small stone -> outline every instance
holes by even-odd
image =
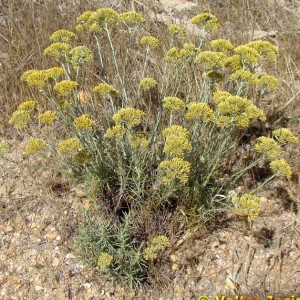
[[[43,290],[44,288],[43,287],[39,285],[35,285],[34,289],[38,292],[39,291]]]
[[[15,229],[11,226],[9,225],[5,227],[4,230],[5,233],[9,233],[13,231]]]
[[[55,267],[59,266],[60,262],[60,260],[59,259],[55,257],[52,262],[52,266]]]

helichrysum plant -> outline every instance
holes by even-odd
[[[62,169],[91,182],[96,182],[100,209],[86,212],[88,216],[75,242],[77,251],[84,260],[114,280],[125,281],[132,285],[140,284],[146,278],[149,262],[153,265],[163,249],[169,244],[168,236],[172,232],[171,225],[182,220],[177,216],[184,215],[187,223],[200,222],[208,215],[228,209],[233,204],[236,214],[247,218],[252,222],[258,217],[259,199],[255,192],[277,177],[288,180],[292,177],[292,168],[284,158],[285,149],[291,144],[299,143],[297,137],[287,128],[272,128],[272,133],[252,139],[246,146],[241,142],[250,126],[264,124],[267,119],[266,113],[260,105],[268,94],[274,92],[280,83],[279,79],[265,72],[265,66],[277,60],[279,52],[276,46],[266,41],[258,41],[237,45],[224,38],[210,40],[211,33],[223,26],[216,16],[203,12],[190,20],[199,30],[197,39],[187,40],[185,28],[173,23],[165,30],[169,37],[162,42],[159,37],[146,33],[145,17],[134,11],[118,12],[110,8],[101,8],[95,11],[88,11],[79,16],[74,31],[60,29],[51,35],[49,44],[43,54],[53,59],[53,66],[47,69],[27,70],[20,79],[41,96],[22,102],[11,116],[8,122],[27,137],[24,153],[29,156],[41,155],[46,158],[49,151],[58,161]],[[233,198],[228,196],[228,190],[234,190],[246,173],[251,174],[252,169],[266,164],[272,173],[264,182],[257,183],[251,191]],[[0,156],[5,155],[10,146],[3,141],[0,145]],[[243,153],[250,148],[249,159],[244,160],[236,153]],[[44,110],[38,101],[43,96],[47,102],[48,108]],[[78,40],[83,41],[85,36],[90,36],[89,44],[76,44]],[[155,236],[149,243],[149,237]]]

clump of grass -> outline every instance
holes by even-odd
[[[266,122],[266,114],[258,105],[278,86],[278,79],[268,74],[261,76],[256,73],[267,64],[276,61],[279,53],[277,47],[266,41],[257,41],[235,46],[226,39],[210,40],[210,33],[222,27],[217,17],[206,13],[195,16],[190,21],[199,27],[199,36],[194,40],[179,40],[177,35],[183,35],[184,29],[171,26],[167,49],[163,48],[157,36],[141,35],[144,17],[135,12],[119,13],[111,8],[102,8],[95,11],[88,11],[77,18],[76,33],[62,29],[52,34],[51,43],[43,53],[55,60],[53,68],[26,71],[21,79],[48,101],[51,110],[43,111],[35,101],[29,100],[21,104],[8,122],[20,130],[25,129],[30,136],[24,152],[29,156],[51,152],[57,157],[63,167],[77,175],[97,183],[99,205],[109,213],[110,217],[106,220],[100,210],[95,212],[96,218],[86,220],[75,241],[75,247],[82,258],[93,267],[97,267],[114,280],[125,281],[133,286],[143,281],[146,276],[148,263],[158,257],[166,244],[170,232],[166,220],[160,224],[157,216],[168,211],[172,222],[180,222],[180,214],[184,215],[186,224],[200,222],[205,216],[229,209],[231,204],[230,192],[245,174],[268,161],[274,174],[256,186],[245,195],[234,198],[237,214],[247,215],[251,221],[257,216],[257,197],[252,194],[278,176],[291,178],[291,168],[282,157],[286,144],[297,142],[297,138],[286,128],[276,128],[272,136],[259,137],[255,145],[254,136],[248,146],[251,150],[247,161],[241,160],[236,153],[245,151],[240,140],[253,124],[260,126]],[[77,46],[75,38],[81,34],[90,35],[94,43]],[[85,74],[97,66],[101,71],[101,76],[95,75],[93,84],[85,81]],[[48,135],[50,128],[61,131],[60,140],[53,139]],[[125,39],[120,42],[114,36],[116,29],[122,30]],[[144,215],[150,216],[144,229],[138,227]],[[164,62],[158,65],[152,57],[158,57]],[[105,40],[108,46],[104,48],[100,40]],[[136,53],[140,53],[140,59],[136,59]]]

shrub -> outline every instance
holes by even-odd
[[[42,112],[34,100],[24,102],[12,116],[9,122],[20,130],[26,128],[31,136],[24,152],[29,155],[51,151],[63,166],[84,178],[93,178],[98,185],[100,210],[93,211],[94,219],[85,218],[84,224],[75,240],[75,249],[85,261],[115,279],[128,282],[132,285],[142,282],[146,276],[147,267],[164,249],[171,231],[168,225],[182,222],[181,213],[186,217],[186,223],[203,220],[204,215],[228,209],[231,203],[228,191],[232,190],[245,173],[267,161],[277,159],[269,164],[273,175],[255,187],[255,191],[277,176],[291,177],[291,168],[281,157],[287,143],[297,142],[297,138],[286,128],[276,129],[271,136],[259,137],[255,145],[253,136],[247,146],[252,149],[247,160],[241,159],[245,146],[241,141],[245,133],[253,125],[263,126],[266,121],[266,114],[257,105],[278,86],[278,80],[270,75],[257,76],[256,71],[264,68],[267,62],[275,62],[278,56],[278,48],[266,41],[257,41],[235,46],[230,41],[223,39],[209,41],[210,34],[222,26],[215,16],[206,13],[193,17],[190,22],[199,27],[199,36],[192,42],[177,38],[185,33],[184,29],[173,25],[169,27],[168,49],[164,49],[157,37],[141,34],[144,18],[136,12],[118,13],[112,9],[102,8],[94,12],[86,12],[77,18],[77,34],[64,30],[56,31],[51,37],[52,43],[43,53],[53,58],[56,63],[54,67],[43,70],[29,70],[21,77],[33,89],[37,89],[48,101],[50,110]],[[257,216],[257,197],[250,195],[254,190],[245,195],[234,199],[238,214],[247,215],[251,221]],[[80,39],[81,35],[91,35],[91,44],[76,46],[75,42]],[[59,129],[59,140],[49,134],[50,125],[52,130]],[[122,30],[123,39],[116,39],[115,30]],[[88,72],[94,74],[93,80],[86,81]],[[163,246],[157,243],[157,235],[165,242]],[[247,200],[251,200],[252,209],[248,211]],[[160,216],[168,216],[164,221]]]

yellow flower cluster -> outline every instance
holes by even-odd
[[[221,115],[227,116],[231,118],[231,122],[234,122],[238,127],[243,128],[247,127],[253,119],[259,119],[265,122],[266,118],[263,111],[257,107],[247,99],[242,97],[232,95],[226,92],[219,91],[214,94],[214,98],[216,103],[218,107],[218,110]],[[224,119],[222,124],[224,125]]]
[[[221,25],[217,17],[208,13],[202,13],[197,15],[191,19],[191,23],[194,24],[198,25],[202,27],[206,30],[215,30],[220,28],[221,26]]]
[[[169,185],[175,181],[179,180],[179,182],[184,184],[187,183],[189,174],[191,169],[191,163],[180,158],[177,158],[177,157],[172,159],[163,161],[160,163],[159,167],[162,171],[164,175],[162,179],[163,184]]]
[[[31,86],[36,86],[42,88],[43,88],[48,80],[53,80],[57,78],[65,73],[63,68],[57,67],[47,69],[43,70],[29,70],[24,73],[21,77],[21,80],[25,81]]]
[[[225,62],[225,66],[230,68],[236,71],[237,70],[238,70],[242,69],[243,65],[242,64],[241,56],[237,54],[235,54],[227,58]]]
[[[42,124],[46,124],[51,125],[53,123],[57,116],[57,113],[53,111],[47,111],[42,114],[40,114],[38,118],[39,118],[39,120]]]
[[[241,60],[245,63],[256,63],[262,60],[262,56],[260,55],[258,51],[257,51],[252,47],[245,45],[240,45],[234,49],[234,52],[240,56]]]
[[[233,200],[232,200],[235,206],[235,213],[240,216],[247,217],[249,221],[253,221],[254,220],[258,217],[260,206],[260,201],[259,197],[249,194],[245,194],[240,197],[234,197]]]
[[[142,116],[144,116],[145,113],[141,110],[130,107],[126,107],[128,108],[123,108],[119,110],[116,114],[114,114],[112,118],[118,126],[119,125],[123,125],[123,124],[130,128],[134,126],[140,125]]]
[[[91,31],[96,32],[98,32],[108,25],[110,24],[114,24],[118,22],[118,14],[114,9],[108,8],[101,8],[91,14],[87,21],[87,25]]]
[[[121,125],[117,125],[107,129],[106,132],[105,136],[109,138],[115,137],[119,138],[123,136],[125,132],[123,127]]]
[[[211,47],[215,50],[219,52],[223,52],[226,53],[231,50],[233,50],[234,47],[231,42],[226,39],[219,39],[211,41]]]
[[[185,29],[181,27],[176,24],[173,23],[169,25],[169,30],[172,35],[176,36],[180,35],[184,35],[186,32],[186,30]]]
[[[185,151],[189,151],[192,150],[192,146],[188,138],[188,130],[185,128],[179,125],[173,125],[163,130],[163,135],[164,135],[166,139],[165,146],[163,152],[171,156],[177,156],[181,157],[184,155]]]
[[[97,264],[99,268],[103,271],[107,270],[112,263],[113,259],[113,257],[109,254],[105,252],[101,252],[99,256],[98,255],[98,259]]]
[[[210,122],[208,121],[215,122],[216,122],[216,119],[212,110],[206,103],[204,103],[190,102],[187,106],[188,109],[185,115],[185,118],[188,120],[202,119],[205,123]]]
[[[37,103],[37,102],[33,100],[30,100],[26,101],[22,103],[18,106],[18,110],[23,110],[30,111],[34,109],[36,107]]]
[[[13,113],[10,119],[9,120],[9,124],[10,124],[14,125],[17,129],[21,129],[27,126],[28,123],[30,119],[30,115],[28,110],[18,110],[14,112]]]
[[[3,141],[5,142],[1,142],[0,145],[0,154],[1,156],[7,154],[10,148],[10,146],[7,142]]]
[[[74,124],[76,129],[79,130],[87,130],[89,131],[93,129],[93,126],[94,122],[90,119],[88,115],[84,114],[74,119]]]
[[[53,57],[58,60],[63,57],[67,57],[66,56],[71,47],[70,46],[68,43],[55,42],[46,48],[43,53],[45,54],[43,55],[48,55]]]
[[[78,138],[71,138],[69,139],[63,140],[59,142],[59,146],[58,150],[60,154],[70,157],[72,157],[79,151],[82,146]]]
[[[119,16],[119,21],[123,22],[128,28],[132,28],[140,24],[145,22],[145,19],[138,13],[134,11],[130,11],[122,13]]]
[[[93,90],[93,91],[98,93],[102,96],[104,97],[110,94],[115,95],[119,93],[119,91],[118,90],[114,88],[110,85],[106,83],[99,83]]]
[[[255,150],[260,153],[267,158],[272,159],[277,157],[281,155],[281,148],[280,146],[274,139],[262,136],[258,138],[258,141],[255,146]]]
[[[70,57],[70,61],[74,67],[82,64],[85,63],[89,62],[93,60],[93,54],[91,50],[85,46],[78,46],[69,51]]]
[[[63,81],[56,83],[53,88],[60,96],[65,97],[69,95],[75,90],[78,85],[78,83],[74,81],[70,80],[63,80]]]
[[[298,138],[289,130],[291,129],[286,128],[282,128],[280,129],[274,130],[272,133],[281,144],[290,143],[296,143],[298,142]]]
[[[278,87],[279,83],[277,78],[273,76],[269,75],[261,75],[257,80],[257,85],[261,86],[262,88],[270,90],[274,90]]]
[[[144,256],[145,260],[151,260],[151,261],[157,258],[159,253],[160,252],[167,246],[169,245],[169,239],[165,236],[160,235],[155,237],[151,240],[150,246],[146,247],[144,251]]]
[[[173,47],[167,51],[164,57],[164,60],[169,63],[173,64],[177,64],[182,62],[182,58],[180,54],[180,49],[176,47]]]
[[[74,33],[70,31],[63,29],[56,31],[51,35],[50,40],[54,42],[66,43],[70,43],[71,41],[77,37],[78,36]]]
[[[88,27],[87,23],[89,19],[94,12],[92,11],[87,11],[85,12],[81,15],[78,17],[77,18],[77,24],[75,28],[76,28],[76,31],[83,31],[83,30],[88,28]]]
[[[150,48],[153,49],[157,48],[159,45],[159,40],[156,38],[152,36],[143,36],[140,41],[141,46],[142,45]]]
[[[162,101],[163,103],[163,107],[172,111],[176,111],[181,110],[185,108],[185,103],[180,99],[176,97],[165,97]]]
[[[240,80],[238,81],[246,82],[252,84],[258,83],[257,82],[257,80],[254,74],[249,71],[245,70],[238,70],[234,72],[229,78],[230,81],[235,81]]]
[[[272,62],[276,61],[278,57],[279,53],[278,48],[269,42],[267,41],[258,40],[245,44],[250,47],[251,47],[256,50],[259,54],[268,60]]]
[[[279,176],[281,176],[286,177],[289,181],[291,178],[292,174],[292,170],[290,165],[283,159],[280,159],[270,162],[270,166],[273,172]]]
[[[45,146],[46,145],[44,140],[37,138],[32,138],[27,141],[25,149],[25,154],[28,155],[34,155],[44,148]]]
[[[227,59],[227,57],[224,53],[220,52],[204,51],[200,53],[195,60],[196,63],[200,63],[204,65],[205,67],[210,68],[220,68],[224,67]]]
[[[139,85],[142,90],[147,91],[155,87],[156,85],[157,87],[157,81],[153,78],[145,78],[141,80],[140,85]]]
[[[185,59],[185,60],[190,58],[194,58],[197,53],[198,53],[199,49],[199,48],[196,47],[195,44],[191,43],[184,43],[183,47],[182,48],[179,53],[180,58]]]
[[[149,142],[146,138],[144,133],[140,132],[141,133],[137,133],[131,136],[130,137],[132,144],[133,148],[138,149],[144,149],[148,146]]]

